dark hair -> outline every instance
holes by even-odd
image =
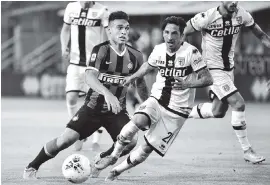
[[[181,34],[183,33],[185,26],[186,28],[186,23],[184,19],[182,17],[170,16],[171,17],[167,17],[162,23],[162,30],[164,30],[168,23],[169,24],[174,24],[178,26],[179,26],[179,30]]]
[[[109,22],[113,21],[117,19],[123,19],[127,21],[129,21],[129,17],[125,12],[121,11],[115,11],[117,12],[112,12],[109,16]]]

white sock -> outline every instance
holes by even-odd
[[[75,115],[78,110],[77,105],[78,104],[72,105],[71,105],[67,103],[67,108],[70,119],[71,118]]]
[[[212,103],[203,103],[200,109],[198,109],[198,107],[200,104],[193,107],[191,112],[189,116],[189,118],[201,119],[204,118],[213,118],[214,116],[212,110]]]
[[[101,128],[97,131],[93,133],[93,139],[92,139],[92,143],[98,143],[101,137],[102,134],[102,131],[103,131]],[[99,130],[101,130],[99,131]],[[100,131],[101,131],[101,132]]]
[[[115,143],[114,149],[110,156],[113,156],[119,158],[119,157],[126,146],[126,145],[130,143],[130,142],[138,131],[139,131],[139,128],[131,121],[129,121],[122,129],[119,135],[118,136],[117,141]]]
[[[236,111],[232,111],[232,120],[231,122],[236,135],[237,136],[242,148],[244,151],[249,149],[251,146],[251,145],[248,140],[247,135],[246,123],[245,118],[245,112]]]
[[[140,145],[135,151],[131,152],[129,157],[120,164],[114,168],[112,169],[115,170],[120,173],[121,173],[141,163],[147,159],[150,154],[151,153],[145,153]]]

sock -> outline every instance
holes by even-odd
[[[112,151],[113,153],[114,148],[114,144],[106,151],[101,153],[100,156],[102,158],[106,157],[107,156],[111,155]]]
[[[112,169],[115,170],[120,173],[121,173],[141,163],[147,159],[147,157],[151,154],[149,153],[145,153],[142,148],[141,146],[139,147],[135,151],[131,152],[130,156],[120,164],[114,168]]]
[[[117,142],[116,140],[114,147],[114,150],[111,155],[112,156],[119,158],[122,152],[126,146],[128,144],[129,144],[135,135],[139,130],[139,128],[131,121],[129,121],[122,129],[120,133],[117,138]]]
[[[212,103],[202,103],[201,107],[200,104],[197,105],[193,107],[191,112],[189,116],[189,118],[201,119],[208,118],[213,118],[214,116],[212,110]]]
[[[34,160],[30,163],[29,162],[28,168],[31,167],[32,167],[37,170],[38,170],[41,165],[42,164],[47,161],[53,158],[53,156],[47,155],[45,151],[44,146]]]
[[[242,148],[244,151],[248,150],[251,146],[251,145],[248,140],[247,135],[246,123],[245,118],[245,112],[237,111],[232,111],[232,122],[231,122],[236,135],[240,143]]]
[[[101,137],[101,135],[103,131],[104,130],[101,129],[97,130],[97,131],[93,133],[93,138],[92,143],[98,143]]]
[[[67,103],[67,108],[70,119],[71,118],[75,115],[78,110],[77,105],[78,104],[72,105],[71,105]]]

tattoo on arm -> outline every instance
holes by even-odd
[[[148,91],[144,78],[142,77],[143,78],[138,78],[136,81],[137,91],[142,101],[145,101],[148,97]]]
[[[202,84],[201,83],[202,87],[205,87],[213,84],[213,80],[211,75],[208,69],[206,69],[208,68],[204,69],[198,72],[198,80],[201,80]]]
[[[188,87],[191,88],[200,88],[208,86],[213,84],[213,80],[211,75],[208,69],[206,68],[207,69],[203,69],[198,72],[198,78],[195,80],[190,81],[186,82],[188,83]]]
[[[267,38],[269,39],[269,36],[263,31],[262,30],[259,25],[255,23],[256,24],[252,27],[251,28],[251,29],[253,33],[257,38],[261,40]]]

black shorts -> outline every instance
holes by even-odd
[[[110,135],[113,141],[115,142],[121,130],[129,121],[130,120],[127,112],[125,111],[121,111],[121,112],[117,114],[107,113],[97,113],[92,109],[85,104],[84,104],[73,117],[67,125],[67,128],[69,128],[79,133],[80,135],[80,140],[84,139],[90,136],[101,127],[104,127]]]

